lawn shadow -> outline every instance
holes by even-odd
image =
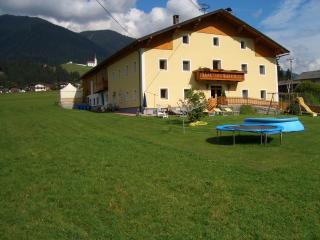
[[[261,140],[260,135],[236,135],[235,140],[236,144],[242,144],[247,145],[252,144],[256,144],[260,145],[261,144]],[[207,138],[206,141],[208,143],[218,145],[233,145],[233,139],[232,135],[226,135],[228,136],[223,136],[217,137],[219,136]],[[268,136],[267,144],[273,141],[274,140],[272,137]]]

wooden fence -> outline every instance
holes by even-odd
[[[233,97],[218,97],[217,100],[217,105],[246,105],[259,106],[268,107],[270,106],[270,102],[271,101],[267,100],[252,98]],[[279,106],[279,103],[277,102],[272,102],[271,107],[276,108],[280,107]]]

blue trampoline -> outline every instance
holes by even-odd
[[[228,125],[221,125],[216,127],[217,135],[219,137],[221,136],[224,131],[233,133],[233,145],[235,145],[236,141],[236,133],[245,132],[255,133],[260,134],[261,144],[265,144],[267,143],[268,135],[277,134],[279,134],[280,138],[280,144],[282,144],[282,133],[284,128],[281,126],[274,125],[256,124],[236,124],[230,125],[226,124]]]
[[[282,117],[278,118],[248,118],[244,120],[244,124],[251,124],[255,125],[260,124],[271,126],[280,126],[284,129],[281,131],[286,132],[293,132],[304,131],[304,127],[302,123],[300,122],[299,118],[295,117],[286,117],[280,118]]]

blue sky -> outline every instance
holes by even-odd
[[[76,32],[87,30],[111,29],[132,37],[140,37],[147,34],[168,26],[172,24],[172,14],[179,14],[182,21],[202,14],[191,2],[192,1],[196,4],[201,3],[205,3],[209,5],[211,11],[221,8],[231,7],[233,10],[233,14],[264,33],[290,50],[292,55],[295,59],[293,65],[296,72],[320,69],[320,23],[319,19],[320,7],[320,0],[205,0],[99,0],[112,14],[122,25],[128,31],[125,31],[113,20],[104,11],[95,0],[0,0],[0,14],[8,14],[34,16],[40,17],[53,23],[67,28]],[[282,63],[285,68],[287,64],[286,59],[283,59]]]
[[[235,15],[245,21],[249,23],[253,26],[257,28],[263,29],[263,26],[261,26],[261,22],[264,18],[268,17],[271,13],[273,11],[279,6],[279,1],[275,0],[220,0],[216,1],[212,0],[205,1],[198,1],[198,3],[204,3],[210,5],[209,11],[213,11],[217,9],[231,7]],[[146,12],[150,12],[154,7],[166,7],[167,0],[137,0],[137,8],[141,9]]]

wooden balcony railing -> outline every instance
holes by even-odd
[[[270,101],[268,100],[258,99],[254,98],[250,98],[232,97],[228,97],[227,99],[226,97],[227,104],[232,105],[246,105],[259,106],[263,106],[267,107],[270,105]],[[272,102],[272,107],[278,107],[279,103],[277,102]],[[222,96],[220,102],[221,101],[226,101],[222,99],[223,98]]]
[[[209,69],[200,69],[193,71],[195,75],[195,79],[198,81],[223,81],[236,82],[240,82],[245,80],[245,74],[243,71],[231,70],[227,70],[219,69],[215,70]]]
[[[267,100],[252,98],[232,97],[219,97],[215,98],[210,98],[208,102],[211,107],[215,105],[215,106],[222,105],[248,105],[257,106],[268,107],[270,106],[270,102],[271,101]],[[279,103],[277,102],[272,102],[271,107],[275,108],[279,107]]]

